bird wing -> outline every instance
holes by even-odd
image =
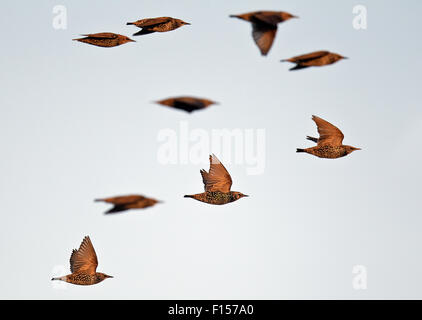
[[[253,27],[252,34],[254,40],[256,44],[259,48],[261,52],[262,55],[267,55],[273,43],[277,31],[277,27],[269,24],[253,23]]]
[[[72,252],[70,259],[70,269],[72,273],[80,273],[95,274],[98,263],[97,257],[93,246],[89,237],[90,236],[86,236],[83,240],[78,250],[74,249]]]
[[[113,39],[118,38],[118,35],[113,33],[97,33],[93,34],[84,34],[82,35],[90,38],[105,39]]]
[[[135,22],[137,27],[143,28],[146,27],[150,27],[161,24],[169,22],[173,18],[169,17],[160,17],[156,18],[151,18],[139,20]]]
[[[116,205],[125,205],[138,202],[145,199],[145,197],[140,195],[128,195],[126,196],[120,196],[107,198],[101,199],[96,200],[98,201],[102,201],[108,203],[110,203]]]
[[[294,58],[286,59],[289,61],[295,63],[301,63],[316,59],[320,58],[330,53],[328,52],[330,51],[316,51],[318,52],[313,52],[311,53],[293,57]]]
[[[338,146],[342,145],[342,140],[343,142],[344,137],[343,133],[336,127],[330,123],[314,115],[313,114],[312,119],[316,123],[319,135],[319,138],[317,144],[318,146],[329,145],[334,146]]]
[[[230,189],[232,184],[232,180],[230,175],[226,169],[216,156],[214,154],[209,156],[210,162],[210,168],[208,173],[203,168],[200,172],[202,176],[203,180],[204,186],[205,191],[218,191],[226,193],[230,192]]]

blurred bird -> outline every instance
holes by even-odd
[[[319,135],[319,139],[308,136],[307,135],[307,139],[317,143],[317,146],[305,149],[297,149],[296,152],[305,152],[321,158],[329,158],[331,159],[343,157],[351,153],[356,150],[360,150],[362,149],[342,144],[344,137],[343,133],[336,127],[330,123],[314,115],[313,114],[312,119],[316,123]]]
[[[110,276],[103,273],[95,272],[98,265],[97,257],[89,236],[85,236],[78,250],[74,249],[72,252],[70,259],[70,266],[71,274],[65,276],[52,278],[52,280],[59,280],[78,285],[91,285],[96,284],[102,281],[107,278],[114,278]]]
[[[156,32],[166,32],[174,30],[184,25],[189,25],[191,24],[179,19],[168,17],[160,17],[156,18],[151,18],[143,19],[133,22],[128,22],[127,25],[134,25],[143,29],[132,35],[134,36],[143,35]]]
[[[111,209],[105,212],[105,214],[115,213],[124,211],[132,209],[141,209],[153,206],[157,203],[161,203],[161,201],[150,198],[145,197],[141,195],[128,195],[124,196],[120,196],[100,199],[95,199],[96,202],[104,202],[109,203],[115,205]]]
[[[203,109],[213,104],[218,104],[218,103],[208,99],[192,97],[182,96],[184,97],[175,97],[162,100],[158,101],[156,101],[156,103],[167,106],[172,107],[176,109],[180,109],[190,113],[197,110]]]
[[[230,15],[230,17],[238,18],[252,23],[252,35],[254,40],[256,44],[259,48],[262,55],[266,56],[271,47],[277,32],[277,24],[283,22],[292,18],[298,18],[298,17],[286,12],[278,11],[257,11],[248,13],[236,15]]]
[[[290,69],[290,71],[302,69],[314,66],[323,66],[332,64],[342,59],[348,59],[348,58],[335,53],[332,53],[328,51],[319,51],[311,53],[294,57],[287,59],[281,60],[281,62],[291,62],[296,64],[296,66]]]
[[[184,198],[192,198],[199,201],[211,204],[218,205],[226,204],[237,200],[243,197],[248,197],[248,195],[245,195],[240,192],[230,191],[232,180],[230,175],[226,169],[216,156],[214,154],[209,156],[210,162],[210,168],[208,173],[204,169],[200,170],[202,177],[204,185],[205,192],[203,193],[191,195],[185,195]]]
[[[124,44],[128,42],[135,42],[135,40],[133,40],[123,35],[111,33],[98,33],[94,34],[89,34],[83,35],[81,35],[86,37],[84,38],[73,39],[75,42],[75,40],[81,42],[101,47],[113,47],[118,46]]]

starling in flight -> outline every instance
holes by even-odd
[[[238,18],[252,23],[252,35],[254,40],[256,44],[259,48],[262,55],[266,56],[271,47],[277,31],[277,24],[283,22],[292,18],[298,18],[298,17],[286,12],[276,11],[258,11],[237,15],[230,15],[230,17]]]
[[[226,169],[223,165],[215,155],[210,155],[210,168],[208,173],[204,169],[200,170],[202,177],[204,185],[205,192],[199,194],[189,195],[183,196],[186,198],[192,198],[199,201],[211,204],[218,205],[226,204],[237,200],[243,197],[248,197],[248,195],[245,195],[240,192],[230,191],[232,180],[230,175]]]
[[[143,35],[156,32],[165,32],[174,30],[184,25],[189,25],[191,24],[179,19],[168,17],[160,17],[156,18],[151,18],[143,19],[133,22],[128,22],[127,25],[134,25],[142,29],[132,35],[134,36]]]
[[[95,199],[96,202],[104,202],[109,203],[115,205],[111,209],[105,212],[105,214],[115,213],[124,211],[132,209],[141,209],[153,206],[157,203],[160,203],[161,201],[150,198],[145,197],[141,195],[128,195],[124,196],[120,196],[100,199]]]
[[[107,278],[114,278],[110,276],[103,273],[95,272],[98,265],[97,257],[89,236],[86,236],[83,240],[80,246],[79,250],[73,249],[70,259],[70,266],[71,274],[65,276],[52,278],[52,280],[59,280],[78,285],[91,285],[96,284],[102,281]]]
[[[313,115],[312,118],[316,123],[319,135],[319,139],[308,136],[307,135],[307,139],[316,143],[317,143],[317,146],[305,149],[297,149],[296,152],[305,152],[321,158],[327,158],[331,159],[343,157],[351,153],[356,150],[361,150],[361,149],[346,145],[343,145],[342,143],[344,136],[342,132],[336,127],[330,123],[318,117]]]
[[[332,64],[342,59],[347,59],[347,57],[342,56],[338,54],[327,51],[319,51],[311,53],[294,57],[287,59],[281,60],[281,62],[291,62],[296,64],[296,66],[290,69],[290,71],[302,69],[314,66],[323,66]]]
[[[163,99],[165,100],[156,101],[156,103],[167,106],[172,107],[176,109],[180,109],[190,113],[197,110],[203,109],[213,104],[217,104],[218,103],[211,100],[210,100],[202,98],[190,97],[172,97],[174,98]]]
[[[77,41],[82,42],[101,47],[113,47],[121,45],[128,42],[135,42],[135,40],[133,40],[123,35],[111,33],[98,33],[94,34],[89,34],[83,35],[85,38],[72,39]]]

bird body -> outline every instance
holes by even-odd
[[[291,71],[311,67],[313,66],[318,67],[333,64],[340,60],[347,58],[338,54],[327,51],[318,51],[286,59],[280,61],[284,62],[291,62],[296,64],[296,66],[290,69]]]
[[[292,18],[298,18],[298,17],[286,12],[278,11],[256,11],[237,15],[229,15],[232,17],[240,19],[252,23],[252,35],[254,40],[256,44],[260,50],[262,55],[267,55],[272,46],[277,30],[277,24],[283,22]]]
[[[67,282],[72,284],[79,285],[91,285],[96,284],[110,277],[102,273],[90,274],[83,273],[80,273],[76,274],[70,274],[62,277],[58,277],[51,279],[54,280],[59,280]]]
[[[161,100],[155,102],[159,104],[177,109],[183,110],[189,113],[199,110],[204,109],[209,106],[213,104],[217,104],[217,102],[208,99],[185,96],[179,97],[174,97]]]
[[[150,207],[162,201],[160,201],[152,198],[148,198],[144,196],[140,195],[128,195],[124,196],[120,196],[100,199],[95,199],[96,202],[104,202],[108,203],[113,204],[113,207],[109,210],[104,213],[108,214],[113,213],[120,212],[132,209],[141,209],[145,208]]]
[[[123,35],[105,32],[105,33],[88,34],[84,35],[82,35],[86,37],[84,38],[73,39],[73,40],[101,47],[113,47],[121,45],[128,42],[135,42],[135,41]]]
[[[98,265],[97,257],[93,246],[89,236],[85,236],[78,250],[74,249],[72,252],[70,259],[70,267],[71,273],[65,276],[52,278],[52,280],[58,280],[67,282],[72,284],[79,285],[91,285],[96,284],[108,278],[113,278],[113,277],[103,273],[95,272]]]
[[[357,150],[361,150],[362,149],[342,144],[344,137],[343,133],[336,127],[330,123],[323,119],[316,116],[312,116],[312,118],[316,124],[318,129],[319,134],[319,138],[307,137],[308,140],[312,141],[317,143],[317,146],[309,148],[303,149],[297,149],[296,152],[304,152],[318,157],[323,158],[333,159],[343,157]]]
[[[135,36],[147,34],[157,32],[166,32],[174,30],[184,25],[189,25],[191,24],[179,19],[168,17],[159,17],[155,18],[151,18],[141,19],[134,22],[128,22],[127,25],[134,25],[142,29],[136,33],[132,34]]]
[[[305,149],[297,149],[297,152],[305,152],[316,156],[322,158],[328,158],[333,159],[343,157],[347,155],[348,153],[346,147],[347,146],[334,146],[327,145],[323,146],[317,146]]]
[[[211,204],[218,205],[226,204],[235,201],[239,199],[239,192],[229,191],[231,192],[226,193],[218,191],[213,192],[207,191],[209,192],[198,193],[200,194],[188,195],[183,196],[187,198],[192,198],[199,201]]]
[[[200,170],[201,175],[203,179],[204,186],[205,192],[197,194],[191,195],[185,195],[184,198],[192,198],[196,200],[210,204],[217,205],[221,205],[233,202],[243,197],[248,197],[248,195],[244,195],[243,193],[230,190],[232,184],[232,180],[230,175],[226,169],[223,165],[215,155],[210,155],[210,167],[209,172],[205,171],[204,169]]]

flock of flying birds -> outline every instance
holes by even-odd
[[[232,181],[230,173],[213,153],[209,158],[210,166],[208,173],[205,169],[200,170],[204,186],[204,192],[185,196],[208,204],[219,205],[227,204],[248,196],[240,192],[231,191]],[[73,250],[70,259],[70,266],[71,274],[52,278],[52,280],[59,280],[78,285],[92,285],[113,277],[96,271],[98,263],[96,254],[90,238],[86,236],[83,240],[78,250]],[[316,146],[304,149],[297,148],[296,152],[304,152],[322,158],[334,159],[346,156],[359,148],[343,145],[344,135],[338,128],[327,121],[316,116],[311,116],[316,125],[319,134],[318,138],[307,136],[308,140],[315,142]],[[298,17],[286,12],[274,11],[258,11],[248,13],[229,16],[250,22],[252,26],[252,36],[262,55],[267,55],[272,46],[277,30],[277,25],[290,19]],[[126,23],[142,29],[132,35],[134,36],[145,35],[150,33],[171,31],[190,23],[171,17],[159,17],[157,18],[149,18]],[[296,64],[289,70],[294,70],[329,65],[346,58],[338,54],[327,51],[317,51],[310,53],[282,60]],[[139,195],[127,195],[94,200],[114,205],[105,214],[110,214],[133,209],[141,209],[153,206],[161,201]],[[206,108],[216,102],[207,99],[183,96],[170,98],[158,101],[157,103],[169,107],[183,110],[190,113],[194,111]],[[126,43],[135,41],[123,35],[105,32],[105,33],[86,34],[83,38],[73,40],[101,47],[115,47]]]

